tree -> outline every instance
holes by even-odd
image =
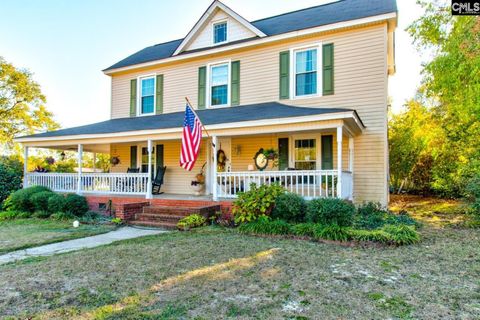
[[[0,159],[0,209],[2,208],[2,204],[5,199],[13,192],[21,188],[22,184],[23,168],[23,164],[20,159],[13,157],[6,157],[2,156]]]
[[[12,138],[20,134],[32,134],[36,132],[56,129],[60,126],[53,120],[53,114],[46,109],[44,105],[46,101],[45,97],[41,92],[40,86],[32,79],[32,75],[29,71],[17,68],[0,57],[0,144],[12,146]]]
[[[425,11],[422,17],[412,23],[408,29],[420,52],[425,54],[430,58],[424,66],[422,84],[419,89],[420,99],[424,105],[428,104],[428,112],[431,116],[431,121],[424,124],[433,123],[437,124],[436,135],[442,138],[430,142],[428,148],[423,150],[431,156],[431,188],[438,193],[447,196],[455,196],[464,195],[465,187],[474,176],[480,173],[480,108],[480,18],[475,16],[451,16],[449,2],[443,1],[435,1],[431,2],[419,1]],[[396,163],[392,161],[393,171],[400,171],[405,169],[395,168]],[[391,152],[395,154],[395,146],[391,145]],[[412,143],[408,138],[404,137],[406,143]],[[422,131],[428,134],[428,130],[425,126]],[[417,150],[412,149],[413,155],[417,154]]]

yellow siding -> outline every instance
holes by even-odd
[[[335,46],[335,95],[305,99],[283,100],[284,103],[300,106],[323,107],[338,107],[351,108],[357,111],[367,128],[363,134],[355,138],[354,185],[354,193],[355,201],[360,202],[366,200],[378,201],[386,204],[388,198],[387,189],[387,27],[386,23],[379,25],[313,37],[240,51],[193,60],[116,75],[112,76],[112,118],[129,117],[129,80],[145,74],[157,73],[164,74],[164,112],[182,111],[184,107],[184,97],[188,96],[196,106],[197,100],[197,77],[198,67],[218,61],[228,59],[241,61],[240,104],[247,104],[271,101],[278,101],[279,91],[278,81],[279,67],[278,58],[279,52],[292,48],[322,41],[326,43],[333,42]],[[344,138],[344,159],[348,159],[348,139]],[[239,165],[244,167],[246,161]]]
[[[202,143],[199,159],[191,172],[188,172],[179,166],[179,160],[181,143],[179,139],[178,141],[153,141],[154,146],[158,144],[164,144],[164,164],[167,168],[164,179],[164,184],[162,187],[162,191],[167,193],[184,194],[192,194],[190,185],[196,174],[199,173],[202,166],[206,161],[206,143]],[[130,144],[112,144],[111,147],[112,156],[118,156],[121,162],[118,166],[112,167],[111,172],[120,172],[125,173],[130,165]],[[141,153],[141,146],[147,146],[145,145],[138,145],[138,153]],[[138,167],[140,167],[140,163],[138,163]]]

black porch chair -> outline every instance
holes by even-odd
[[[127,173],[138,173],[140,172],[140,168],[128,168],[127,171]]]
[[[165,172],[167,167],[165,166],[162,168],[158,168],[157,173],[153,181],[152,182],[152,194],[158,195],[159,194],[163,194],[163,192],[160,192],[161,187],[163,184]]]

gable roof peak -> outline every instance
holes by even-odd
[[[177,55],[182,52],[185,48],[195,37],[202,29],[202,28],[209,19],[211,17],[215,14],[217,9],[222,10],[246,28],[255,34],[259,37],[264,37],[267,35],[251,23],[240,15],[227,6],[222,2],[218,0],[214,0],[204,13],[189,32],[177,48],[173,54],[173,56]]]

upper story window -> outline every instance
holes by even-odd
[[[226,21],[224,22],[215,23],[213,26],[213,36],[214,44],[218,44],[223,43],[227,41],[227,23]]]
[[[227,106],[229,103],[228,99],[229,95],[229,63],[219,64],[210,66],[210,82],[210,106]]]
[[[155,100],[155,76],[151,76],[149,77],[140,78],[140,99],[139,104],[140,106],[139,111],[140,115],[154,114]]]
[[[308,48],[310,49],[298,50],[294,51],[294,96],[300,96],[315,95],[318,91],[318,63],[317,65],[318,57],[318,48]]]

